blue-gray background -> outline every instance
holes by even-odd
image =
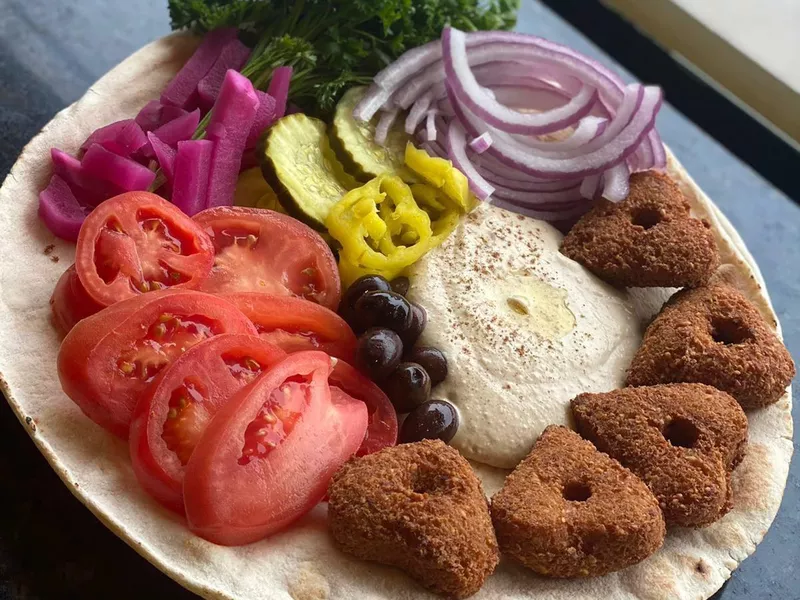
[[[0,515],[0,599],[192,597],[155,570],[102,527],[66,490],[37,453],[5,403],[0,404],[0,493],[3,497]],[[166,0],[105,1],[101,0],[0,0],[0,180],[4,177],[24,144],[59,110],[80,97],[94,80],[142,45],[169,32]],[[666,105],[657,122],[663,138],[703,189],[716,201],[741,234],[762,269],[792,355],[800,357],[800,312],[795,305],[800,297],[800,208],[678,113]],[[800,516],[800,471],[795,460],[778,517],[756,554],[743,563],[718,597],[725,600],[766,599],[795,600],[800,598]],[[534,0],[523,0],[518,29],[565,43],[616,66],[570,26]],[[800,414],[795,402],[795,419]]]

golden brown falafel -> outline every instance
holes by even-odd
[[[645,387],[629,388],[598,394],[582,394],[573,399],[571,405],[578,432],[639,476],[650,488],[658,499],[667,523],[696,527],[708,525],[726,514],[732,506],[730,480],[731,472],[744,456],[748,426],[744,412],[731,396],[712,387],[700,384],[669,384]]]
[[[627,384],[633,386],[678,382],[694,382],[707,384],[729,393],[747,410],[772,404],[781,397],[795,374],[795,367],[790,354],[774,333],[770,330],[756,307],[734,288],[721,284],[715,284],[710,286],[676,293],[665,305],[646,331],[643,341],[629,368]]]
[[[665,524],[656,499],[644,483],[617,462],[565,427],[549,426],[534,445],[530,453],[507,478],[504,486],[492,499],[492,517],[501,551],[537,572],[552,577],[598,576],[636,564],[653,553],[662,545],[665,534]]]
[[[402,568],[430,590],[455,598],[464,598],[477,592],[499,562],[499,552],[487,505],[479,480],[466,460],[453,448],[438,440],[424,441],[387,448],[373,454],[348,461],[334,476],[329,488],[329,525],[334,541],[343,551],[365,560],[370,560]]]
[[[713,235],[707,224],[690,216],[690,205],[674,181],[666,175],[653,170],[633,174],[630,179],[630,193],[620,204],[602,200],[571,229],[562,242],[561,253],[584,266],[602,279],[614,285],[630,287],[695,287],[706,282],[719,265],[719,254]]]

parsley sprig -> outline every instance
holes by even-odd
[[[285,65],[295,68],[290,92],[291,100],[307,112],[324,115],[332,110],[340,97],[350,86],[369,83],[374,75],[407,50],[438,38],[444,26],[450,24],[465,31],[513,28],[520,0],[191,0],[168,0],[173,29],[189,28],[199,33],[226,26],[238,27],[243,40],[254,48],[250,60],[242,71],[259,88],[265,88],[275,67]]]

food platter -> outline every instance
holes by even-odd
[[[54,146],[74,152],[91,131],[111,121],[129,117],[157,95],[193,52],[199,41],[185,34],[174,34],[144,47],[95,83],[82,99],[58,114],[26,148],[0,190],[5,216],[0,225],[5,253],[19,258],[0,265],[1,314],[4,322],[0,358],[3,391],[13,409],[43,455],[76,497],[113,531],[160,570],[204,598],[262,598],[267,588],[278,598],[421,598],[422,590],[399,570],[353,560],[336,549],[327,532],[325,504],[319,505],[290,529],[249,546],[225,548],[190,534],[181,518],[154,503],[138,486],[128,458],[128,445],[94,426],[61,391],[55,368],[60,337],[49,321],[49,300],[54,284],[73,257],[73,246],[50,235],[36,216],[37,197],[49,177],[48,149]],[[671,530],[662,549],[647,560],[624,571],[599,578],[568,580],[542,578],[504,560],[475,598],[690,598],[711,596],[763,538],[780,505],[792,450],[791,389],[777,403],[749,414],[750,449],[733,476],[734,509],[720,521],[704,529]],[[688,199],[694,214],[709,221],[720,250],[722,266],[717,275],[742,291],[780,335],[780,329],[759,270],[734,228],[671,154],[666,168]],[[505,471],[476,466],[488,496],[501,487]]]

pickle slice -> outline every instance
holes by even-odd
[[[366,87],[356,87],[347,91],[336,107],[331,130],[331,145],[347,171],[364,183],[377,176],[385,174],[397,175],[410,184],[419,180],[405,165],[404,155],[406,144],[410,139],[403,129],[403,114],[399,117],[388,133],[385,147],[374,142],[375,130],[379,117],[375,117],[372,121],[365,123],[355,120],[353,116],[353,109],[365,92]]]
[[[259,153],[264,178],[276,193],[282,205],[290,215],[321,231],[325,231],[325,220],[332,206],[338,202],[345,193],[358,185],[354,178],[347,174],[330,146],[324,122],[301,114],[293,114],[282,118],[273,125],[264,140]]]

